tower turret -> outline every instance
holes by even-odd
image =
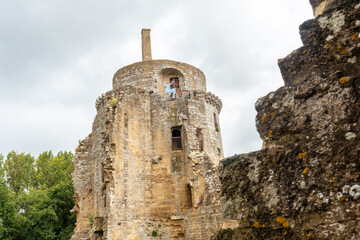
[[[222,215],[219,197],[220,186],[216,171],[219,161],[223,156],[220,128],[218,117],[222,107],[221,100],[211,93],[206,92],[206,80],[202,71],[190,65],[170,60],[151,60],[150,29],[142,29],[142,43],[143,61],[126,66],[118,70],[113,76],[113,89],[99,97],[96,102],[97,114],[94,121],[92,132],[77,149],[74,164],[73,180],[76,198],[77,225],[72,239],[80,239],[85,236],[95,239],[150,239],[154,236],[160,236],[164,239],[209,239],[213,232],[219,228],[222,221]]]

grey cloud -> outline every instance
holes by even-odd
[[[193,1],[157,0],[153,1],[141,0],[126,1],[112,0],[105,1],[83,0],[66,1],[14,0],[2,4],[0,11],[0,110],[1,114],[0,135],[0,153],[6,153],[11,150],[26,151],[36,154],[47,149],[58,150],[74,150],[77,140],[85,137],[90,131],[93,118],[95,114],[94,102],[100,94],[111,89],[111,79],[116,70],[125,65],[141,60],[140,33],[142,27],[152,28],[153,56],[187,62],[203,70],[207,78],[209,90],[223,98],[224,107],[221,118],[225,155],[255,150],[262,144],[255,129],[255,111],[253,105],[257,98],[282,85],[281,77],[276,64],[278,58],[283,57],[301,44],[297,30],[300,23],[311,17],[311,7],[305,0],[292,0],[291,4],[284,0],[266,1],[205,0]]]

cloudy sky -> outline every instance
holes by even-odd
[[[97,97],[111,88],[112,76],[121,67],[141,60],[141,42],[140,33],[142,28],[151,28],[153,59],[171,59],[191,64],[203,70],[207,78],[207,89],[220,97],[224,106],[220,116],[225,156],[257,150],[261,148],[261,141],[255,128],[255,112],[254,105],[256,99],[284,85],[277,64],[277,59],[284,57],[295,49],[301,46],[298,27],[303,21],[312,18],[312,10],[308,0],[159,0],[107,0],[103,1],[87,0],[0,0],[0,153],[5,154],[12,150],[31,153],[35,156],[46,150],[75,150],[79,140],[84,138],[91,132],[91,125],[96,113],[94,104]]]

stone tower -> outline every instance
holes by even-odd
[[[93,124],[92,132],[77,148],[74,160],[73,181],[75,190],[76,204],[73,210],[77,216],[76,228],[72,239],[140,239],[209,239],[212,234],[221,227],[222,218],[219,194],[220,188],[216,170],[219,162],[223,157],[222,143],[218,117],[222,106],[221,99],[206,91],[206,80],[202,71],[190,65],[170,60],[151,60],[150,29],[142,29],[142,51],[143,61],[126,66],[118,70],[113,76],[113,89],[99,97],[96,101],[97,114]],[[167,83],[169,90],[175,92],[169,96],[165,91]]]

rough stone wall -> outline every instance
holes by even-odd
[[[92,170],[91,141],[91,135],[88,136],[79,146],[76,150],[76,154],[74,158],[73,165],[74,169],[73,172],[77,172],[78,174],[72,176],[72,180],[76,185],[77,190],[75,194],[76,202],[74,208],[70,211],[77,214],[77,219],[79,219],[77,226],[77,230],[80,234],[78,239],[87,238],[82,233],[88,228],[88,219],[90,212],[86,210],[93,208],[93,203],[91,191],[92,181]],[[84,211],[79,212],[79,209],[84,209]]]
[[[202,71],[188,64],[169,60],[153,60],[149,61],[144,61],[131,64],[120,69],[114,74],[113,83],[113,89],[123,89],[127,87],[136,85],[136,87],[151,90],[161,95],[165,96],[164,87],[163,82],[169,83],[169,79],[162,78],[163,73],[172,73],[186,81],[180,82],[180,88],[193,91],[206,91],[206,80]]]
[[[186,64],[167,60],[151,60],[137,63],[124,67],[114,74],[113,89],[96,100],[97,115],[94,121],[92,133],[79,147],[75,156],[73,178],[77,204],[74,210],[77,214],[76,229],[72,239],[208,239],[212,234],[219,229],[222,219],[220,200],[220,184],[216,170],[223,155],[220,129],[218,125],[218,116],[222,105],[220,99],[211,93],[206,93],[205,76],[200,70]],[[164,83],[168,83],[173,76],[179,77],[181,89],[189,91],[189,97],[169,100],[164,92]],[[180,129],[182,137],[182,150],[172,150],[171,134],[174,127]],[[199,146],[199,135],[203,138],[203,152]]]
[[[222,201],[224,212],[224,228],[229,227],[233,228],[220,231],[213,239],[344,239],[355,240],[360,239],[360,141],[360,70],[359,60],[360,56],[360,2],[351,0],[335,0],[317,1],[313,0],[312,4],[316,18],[305,22],[300,27],[300,33],[304,46],[296,50],[285,58],[278,61],[285,85],[257,101],[255,106],[258,113],[256,119],[257,130],[264,142],[264,148],[260,151],[231,157],[221,162]]]

